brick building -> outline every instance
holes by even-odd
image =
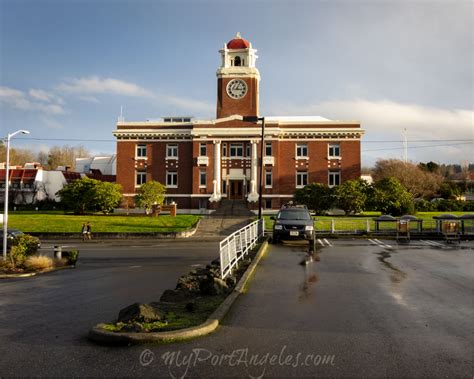
[[[222,199],[244,200],[251,209],[255,209],[258,202],[258,186],[261,128],[260,124],[242,121],[242,116],[259,116],[259,90],[260,74],[256,66],[257,55],[251,44],[238,35],[230,41],[220,50],[221,64],[217,71],[217,101],[216,118],[211,120],[197,120],[190,117],[166,117],[159,121],[129,122],[120,119],[113,133],[117,139],[117,182],[123,186],[124,197],[133,198],[138,187],[146,181],[154,180],[167,185],[167,201],[175,201],[183,212],[218,208]],[[330,186],[337,185],[346,180],[358,178],[360,174],[360,140],[364,132],[357,121],[333,121],[320,117],[305,116],[301,117],[265,117],[265,127],[263,189],[263,207],[276,209],[292,198],[296,189],[313,182],[326,183]]]

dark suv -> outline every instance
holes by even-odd
[[[305,207],[298,207],[294,206],[292,207],[287,207],[280,209],[280,210],[276,217],[271,217],[271,219],[275,220],[273,227],[273,234],[272,239],[273,243],[277,243],[282,239],[303,239],[307,240],[314,246],[315,237],[314,226],[314,222],[307,208]]]

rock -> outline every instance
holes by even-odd
[[[128,323],[132,321],[139,322],[152,322],[159,321],[163,319],[164,315],[161,311],[155,308],[148,304],[135,303],[119,311],[118,322]]]
[[[211,265],[219,266],[220,268],[220,259],[218,258],[214,260],[211,262]]]
[[[126,332],[133,332],[137,333],[145,331],[141,324],[134,322],[135,323],[125,325],[121,330],[121,331]]]
[[[212,296],[213,295],[219,295],[228,292],[229,288],[225,282],[219,278],[208,276],[206,279],[201,282],[200,283],[200,288],[201,294],[206,295]]]
[[[185,307],[186,311],[190,312],[194,312],[196,310],[196,306],[195,302],[190,302],[188,303],[187,303]]]
[[[175,303],[186,301],[194,296],[194,294],[188,291],[182,290],[171,290],[167,289],[169,290],[165,290],[160,298],[160,302],[164,302]]]
[[[198,292],[199,290],[199,284],[198,277],[193,275],[193,276],[189,275],[185,275],[179,278],[175,289],[178,290],[183,290],[193,292]]]
[[[226,277],[225,282],[229,288],[231,288],[235,287],[236,283],[236,278],[234,276],[230,275]]]

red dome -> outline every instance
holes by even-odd
[[[250,48],[250,44],[247,40],[243,39],[240,35],[240,33],[237,33],[236,37],[228,42],[227,44],[227,48],[230,49],[246,49]]]

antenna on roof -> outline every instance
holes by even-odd
[[[403,142],[404,152],[403,160],[406,165],[408,162],[408,137],[407,130],[405,127],[404,130],[402,134],[404,138]]]
[[[118,119],[119,122],[123,122],[124,121],[123,112],[123,108],[121,104],[120,111],[120,115]]]

